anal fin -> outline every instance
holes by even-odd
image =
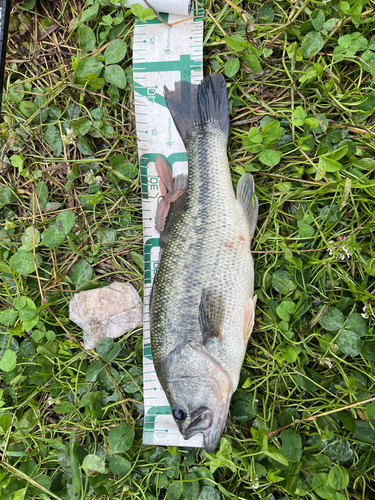
[[[240,179],[237,186],[237,198],[241,204],[246,217],[249,229],[250,235],[251,240],[254,234],[258,217],[258,200],[255,194],[255,188],[253,176],[249,173],[245,173]]]

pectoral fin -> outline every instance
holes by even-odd
[[[172,174],[170,168],[168,164],[164,158],[159,155],[155,157],[155,166],[158,174],[161,181],[164,185],[168,192],[172,192],[173,190],[173,179]]]
[[[223,297],[212,289],[203,289],[199,309],[199,319],[203,340],[203,345],[205,345],[212,339],[216,339],[221,340],[222,331],[225,312],[225,305]]]
[[[257,296],[253,296],[255,297],[248,299],[248,300],[245,305],[244,320],[244,327],[243,332],[244,342],[246,346],[251,335],[253,329],[255,318],[255,309],[257,300]]]
[[[178,174],[173,180],[173,193],[178,193],[177,197],[173,197],[168,214],[166,217],[163,231],[160,236],[160,243],[162,248],[165,248],[169,238],[171,228],[178,215],[184,206],[187,192],[187,182],[188,178],[186,174]]]
[[[240,202],[247,220],[248,225],[250,234],[250,238],[252,239],[254,234],[258,217],[258,200],[255,194],[255,189],[253,177],[250,173],[245,173],[247,174],[242,175],[238,183],[237,188],[237,198]]]

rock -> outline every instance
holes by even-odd
[[[136,290],[130,283],[115,282],[106,287],[83,291],[76,294],[70,302],[69,311],[69,318],[80,327],[83,329],[83,337],[85,349],[93,349],[103,337],[115,338],[119,337],[129,331],[143,324],[142,302]]]

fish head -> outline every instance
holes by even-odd
[[[228,373],[200,346],[190,342],[183,350],[168,360],[164,388],[171,407],[172,415],[183,437],[187,440],[199,433],[203,433],[204,448],[208,452],[214,452],[226,424],[232,392],[232,384]]]

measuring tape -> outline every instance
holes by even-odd
[[[163,20],[170,24],[183,20],[184,21],[169,27],[157,19],[143,23],[135,25],[133,44],[134,96],[142,195],[144,248],[144,313],[143,332],[144,404],[145,410],[143,444],[155,445],[201,447],[203,442],[200,433],[187,441],[183,439],[171,414],[169,404],[157,377],[152,360],[150,337],[149,299],[153,281],[160,257],[160,235],[155,228],[155,216],[160,193],[158,176],[155,166],[155,156],[163,156],[172,169],[173,177],[179,174],[187,174],[187,153],[167,108],[163,93],[163,88],[174,89],[175,81],[186,80],[198,85],[203,77],[203,8],[197,13],[193,10],[190,15],[183,17],[171,14],[160,14]]]

